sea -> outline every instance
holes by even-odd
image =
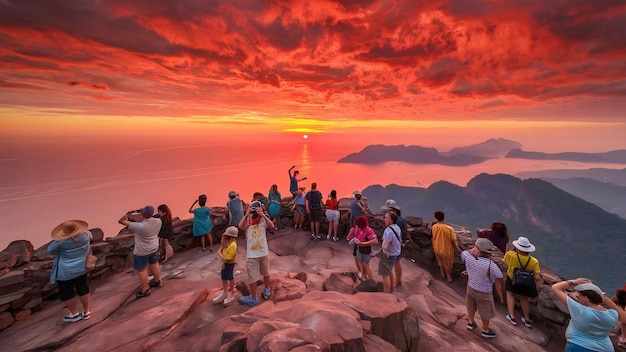
[[[359,151],[370,143],[366,140],[343,139],[335,140],[293,139],[273,140],[260,137],[253,139],[224,138],[216,140],[210,138],[190,140],[172,138],[165,140],[154,138],[138,141],[130,137],[119,136],[115,138],[83,138],[20,140],[3,140],[0,155],[0,250],[13,241],[27,239],[37,248],[49,242],[51,229],[65,220],[76,219],[86,220],[91,228],[102,228],[106,237],[115,237],[122,228],[117,221],[128,211],[151,205],[167,204],[172,210],[173,215],[183,219],[191,217],[188,210],[199,194],[207,194],[209,206],[225,206],[229,190],[237,191],[243,200],[250,201],[254,192],[268,193],[271,184],[276,184],[283,197],[290,195],[288,169],[293,165],[306,180],[299,183],[309,189],[312,182],[316,182],[319,190],[325,195],[336,189],[339,197],[351,197],[353,191],[377,184],[384,186],[395,184],[404,186],[427,187],[435,181],[445,180],[464,187],[471,178],[481,173],[502,173],[514,175],[518,172],[551,169],[585,169],[591,167],[619,168],[624,166],[555,161],[538,161],[498,158],[467,167],[454,167],[428,164],[420,165],[398,162],[390,162],[374,165],[336,163],[339,158]],[[429,218],[431,214],[406,214]],[[374,209],[383,205],[369,204]]]

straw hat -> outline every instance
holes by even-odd
[[[526,253],[534,252],[535,250],[535,246],[531,244],[527,237],[519,237],[518,240],[513,241],[513,245],[518,249],[523,252],[528,252]]]
[[[88,226],[87,222],[80,220],[69,220],[62,223],[54,228],[51,233],[51,239],[58,241],[62,241],[74,237],[83,233],[88,230]]]

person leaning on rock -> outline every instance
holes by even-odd
[[[140,222],[131,222],[128,218],[131,212],[127,213],[119,219],[119,223],[129,228],[135,235],[135,241],[133,255],[134,268],[138,274],[139,280],[141,285],[135,294],[137,298],[148,297],[151,293],[151,287],[161,287],[162,283],[160,274],[159,255],[159,240],[158,235],[162,224],[161,219],[153,217],[154,209],[152,206],[148,205],[141,209],[141,214],[144,219]],[[153,282],[149,282],[148,276],[148,265],[154,276]]]

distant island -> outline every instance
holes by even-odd
[[[454,148],[447,152],[439,152],[436,148],[413,145],[370,145],[355,153],[350,154],[338,160],[338,163],[378,164],[393,161],[417,164],[437,164],[447,166],[467,166],[481,163],[488,159],[504,157],[532,160],[557,160],[592,163],[609,163],[626,164],[626,150],[622,149],[599,153],[566,152],[558,153],[550,153],[527,151],[521,149],[522,145],[515,141],[501,138],[497,139],[489,139],[483,142],[468,146]]]
[[[506,154],[505,158],[515,158],[537,160],[559,160],[580,162],[593,163],[611,163],[626,164],[626,150],[621,149],[602,153],[586,153],[574,152],[552,153],[534,152],[526,151],[516,148]]]

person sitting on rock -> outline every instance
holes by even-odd
[[[244,231],[247,244],[247,259],[246,263],[247,271],[247,283],[249,287],[250,295],[239,298],[238,303],[256,307],[259,303],[256,297],[257,286],[257,282],[262,276],[264,281],[264,289],[262,295],[265,300],[269,299],[271,295],[269,269],[269,251],[267,241],[267,229],[274,229],[274,223],[264,214],[260,201],[252,201],[244,217],[239,224],[239,228]]]

